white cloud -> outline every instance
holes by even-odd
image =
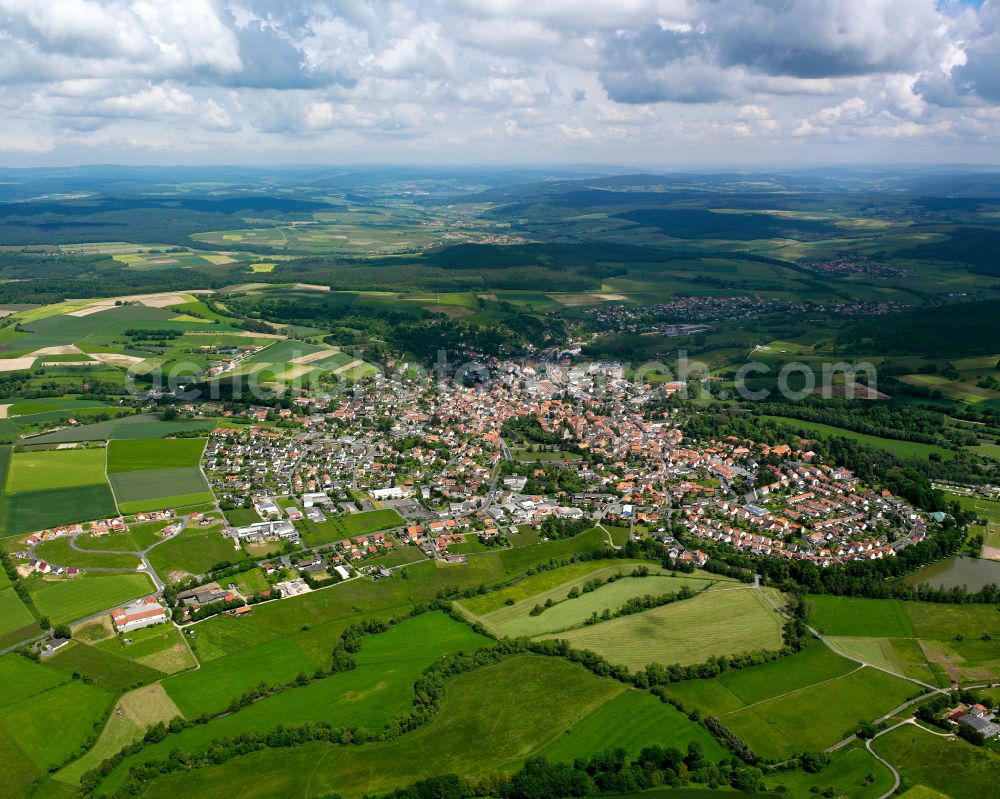
[[[420,151],[471,160],[495,147],[505,157],[547,158],[554,147],[576,158],[652,161],[696,141],[699,158],[733,160],[749,152],[780,159],[792,148],[835,142],[843,156],[870,157],[865,143],[892,139],[958,151],[965,141],[996,157],[1000,138],[1000,5],[989,0],[980,9],[932,0],[558,0],[320,0],[302,4],[260,0],[67,0],[0,0],[0,109],[4,111],[8,153],[22,146],[71,151],[97,145],[156,150],[289,150],[330,145],[368,159]]]

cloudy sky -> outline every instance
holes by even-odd
[[[646,165],[904,162],[1000,163],[1000,0],[508,0],[0,0],[0,164],[9,166],[83,163],[548,162]]]

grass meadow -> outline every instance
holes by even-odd
[[[380,730],[394,717],[408,712],[413,698],[413,683],[425,668],[447,654],[461,651],[470,652],[489,644],[490,640],[473,632],[467,625],[454,621],[441,613],[428,613],[406,621],[384,633],[363,638],[361,651],[357,653],[357,668],[270,696],[237,712],[184,731],[135,756],[122,766],[126,770],[131,763],[165,755],[176,748],[186,752],[206,748],[214,738],[235,736],[244,731],[267,731],[282,723],[292,724],[307,721],[326,721],[332,724]],[[197,679],[198,672],[191,672],[190,679]]]
[[[501,608],[480,618],[488,626],[512,637],[545,635],[581,626],[594,613],[600,614],[606,609],[615,612],[630,599],[647,595],[659,595],[680,590],[685,585],[696,591],[711,585],[709,581],[654,574],[643,578],[624,577],[612,583],[607,583],[574,599],[567,599],[567,591],[572,588],[582,588],[583,580],[559,587],[511,606]],[[543,605],[550,598],[558,604],[533,617],[530,612],[537,605]]]
[[[75,566],[81,568],[110,568],[135,569],[141,561],[137,555],[95,551],[91,552],[85,552],[74,549],[71,544],[69,537],[64,536],[37,544],[35,551],[37,557],[50,563],[63,566]]]
[[[553,740],[588,716],[602,704],[626,690],[621,684],[595,677],[581,667],[558,659],[522,656],[455,677],[449,684],[439,712],[430,722],[413,733],[387,743],[350,747],[312,744],[287,750],[268,750],[184,775],[183,791],[215,795],[222,791],[250,799],[276,795],[316,795],[335,790],[347,799],[404,785],[430,775],[452,772],[471,776],[516,767],[538,748],[538,742]],[[175,796],[181,783],[171,776],[151,784],[146,793],[147,799]]]
[[[730,670],[711,680],[694,680],[671,684],[666,689],[668,695],[678,700],[687,708],[696,709],[703,714],[719,716],[737,711],[749,705],[772,699],[777,696],[807,689],[815,685],[840,678],[856,669],[857,664],[836,654],[820,642],[813,639],[804,649],[797,653],[748,669]]]
[[[101,484],[105,482],[105,452],[103,448],[88,448],[82,449],[25,451],[13,453],[5,489],[10,494]]]
[[[170,522],[156,521],[129,525],[127,531],[119,533],[113,532],[103,535],[84,534],[77,537],[75,544],[81,549],[98,552],[105,551],[142,551],[162,538],[158,533]]]
[[[82,753],[81,745],[94,731],[94,724],[101,724],[113,701],[112,694],[80,680],[70,680],[21,702],[5,707],[0,723],[0,728],[17,743],[37,772],[44,772],[51,766],[61,763],[78,751]]]
[[[800,770],[779,772],[764,779],[765,788],[795,799],[806,799],[821,795],[826,789],[833,789],[833,796],[854,799],[879,799],[892,788],[893,780],[888,770],[878,762],[858,743],[844,748],[832,755],[832,762],[818,773],[813,774]],[[911,797],[907,794],[908,799],[940,799],[937,797]]]
[[[407,522],[393,509],[382,509],[341,516],[334,516],[318,524],[304,519],[304,531],[302,537],[306,546],[316,546],[401,526]],[[255,514],[254,521],[258,521]]]
[[[163,676],[162,672],[135,662],[123,653],[121,655],[83,643],[73,641],[47,660],[45,665],[70,675],[77,674],[87,677],[98,687],[117,693],[136,686],[154,682]]]
[[[807,601],[811,607],[809,619],[811,624],[823,634],[834,636],[897,637],[914,637],[914,631],[909,617],[902,602],[894,599],[870,599],[824,595],[809,595]]]
[[[128,636],[129,644],[124,644],[125,638],[113,636],[94,644],[95,648],[105,651],[166,674],[172,674],[195,667],[197,664],[177,628],[167,623],[132,631]]]
[[[184,530],[177,535],[153,548],[147,556],[151,565],[162,579],[178,580],[189,575],[205,574],[214,566],[223,562],[236,563],[246,560],[248,556],[241,548],[235,548],[231,540],[224,537],[218,529],[204,530],[194,528]]]
[[[873,749],[892,764],[909,782],[926,786],[953,799],[981,799],[995,794],[997,785],[1000,781],[1000,758],[994,753],[959,740],[946,739],[913,725],[907,725],[881,736],[873,742]]]
[[[0,588],[0,646],[6,646],[28,638],[35,634],[38,629],[34,616],[21,600],[11,586]]]
[[[589,715],[542,748],[541,753],[553,760],[571,762],[577,757],[615,747],[622,747],[635,757],[652,742],[665,746],[676,746],[684,752],[691,741],[699,743],[708,759],[714,762],[726,756],[727,752],[703,727],[690,721],[686,716],[647,691],[627,690],[601,705]]]
[[[321,662],[303,649],[293,638],[272,640],[202,664],[200,669],[171,676],[163,681],[164,688],[186,717],[195,718],[204,713],[215,713],[224,710],[231,701],[262,682],[271,685],[293,681],[301,671],[310,676],[319,665],[329,668],[329,663]],[[336,641],[332,637],[328,646],[331,654]],[[197,637],[199,625],[194,627]]]
[[[720,715],[722,722],[745,741],[759,754],[765,757],[781,758],[803,751],[821,751],[854,732],[861,721],[872,720],[896,707],[923,690],[913,684],[871,668],[862,668],[830,681],[792,693],[784,694]]]
[[[543,602],[549,593],[565,596],[564,587],[566,592],[574,585],[582,584],[588,580],[598,578],[605,579],[618,571],[629,572],[636,566],[650,566],[649,561],[633,560],[617,560],[610,562],[599,560],[589,560],[567,564],[556,569],[548,570],[534,574],[496,591],[460,600],[460,604],[469,612],[480,617],[505,607],[508,600],[520,602],[536,597]]]
[[[891,452],[900,457],[917,457],[926,458],[932,454],[945,458],[954,457],[954,452],[938,445],[880,437],[861,433],[847,429],[821,423],[801,420],[789,417],[762,415],[762,419],[778,422],[798,430],[803,430],[808,433],[826,436],[839,436],[862,442],[879,449]]]
[[[561,539],[505,550],[500,554],[506,570],[513,574],[520,574],[537,565],[552,559],[561,559],[585,552],[604,551],[607,546],[606,535],[602,530],[595,528],[571,538]]]
[[[203,438],[183,438],[179,439],[160,439],[112,440],[108,446],[108,474],[141,470],[158,470],[162,469],[198,466],[207,440]]]
[[[140,739],[148,728],[159,722],[167,722],[181,714],[159,684],[151,684],[121,695],[116,704],[116,709],[120,709],[121,713],[112,713],[93,747],[82,756],[53,775],[54,780],[76,786],[84,773],[99,766],[103,760],[113,756],[126,745]]]
[[[113,607],[152,592],[153,586],[149,577],[143,573],[132,574],[86,575],[70,580],[41,580],[28,585],[32,599],[40,614],[48,616],[53,624],[67,623]]]
[[[742,587],[711,590],[691,599],[551,636],[566,640],[575,648],[591,650],[631,669],[640,669],[653,662],[664,665],[700,663],[710,657],[759,649],[778,649],[782,646],[781,619],[764,601],[754,588]]]

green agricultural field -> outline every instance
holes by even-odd
[[[462,651],[471,652],[489,644],[490,640],[473,632],[468,626],[454,621],[441,613],[429,613],[406,621],[384,633],[363,638],[355,669],[330,676],[267,698],[235,713],[175,735],[127,760],[121,767],[126,770],[133,763],[164,756],[173,750],[194,751],[206,748],[214,738],[235,736],[244,731],[267,731],[282,723],[292,724],[307,721],[324,721],[336,725],[354,726],[375,731],[383,729],[393,717],[406,713],[412,705],[414,683],[424,669],[445,655]]]
[[[1000,758],[994,753],[959,740],[946,739],[913,725],[906,725],[877,738],[873,743],[873,749],[895,767],[908,781],[922,785],[944,794],[951,799],[981,799],[995,794],[997,785],[1000,781]]]
[[[336,641],[332,636],[328,646],[331,655],[320,662],[300,647],[294,639],[276,639],[202,664],[201,669],[171,676],[163,681],[163,687],[187,718],[195,718],[204,713],[217,713],[225,709],[233,699],[261,683],[272,685],[293,681],[301,672],[311,676],[318,666],[328,667]],[[198,625],[194,627],[197,636],[201,632]],[[254,614],[261,608],[254,608]]]
[[[128,692],[118,699],[115,712],[111,714],[95,745],[82,757],[74,761],[54,775],[54,779],[72,786],[78,786],[82,774],[101,765],[102,761],[116,754],[126,745],[140,739],[148,728],[159,722],[167,722],[181,714],[159,684],[153,684]]]
[[[327,628],[337,631],[325,638],[337,635],[347,625],[366,618],[391,619],[405,614],[417,603],[434,599],[443,587],[461,590],[498,581],[506,577],[496,553],[487,553],[470,558],[469,564],[449,564],[427,560],[405,567],[406,579],[399,573],[381,581],[354,580],[299,596],[257,606],[247,617],[236,619],[226,616],[218,616],[197,624],[197,636],[192,642],[202,663],[269,641],[287,637],[291,631],[309,627],[309,634],[325,634]],[[324,663],[332,651],[324,642],[318,656]]]
[[[0,589],[0,647],[4,647],[17,642],[31,637],[39,632],[35,618],[11,586]]]
[[[308,520],[304,520],[303,542],[308,546],[315,546],[397,527],[404,525],[406,522],[395,510],[383,509],[341,516],[330,517],[324,522],[317,524]],[[253,521],[260,521],[255,512]],[[227,517],[234,512],[227,510]],[[230,517],[231,523],[236,523]]]
[[[835,636],[897,637],[914,637],[914,631],[903,603],[896,599],[877,600],[826,595],[809,595],[807,601],[811,607],[809,619],[811,624],[824,634]]]
[[[458,676],[449,683],[440,711],[428,724],[413,733],[387,743],[346,748],[323,744],[262,752],[184,775],[183,790],[212,795],[224,784],[227,792],[249,799],[275,795],[316,795],[335,790],[348,799],[401,786],[430,775],[452,772],[469,776],[515,767],[540,746],[568,730],[606,701],[626,690],[620,684],[595,677],[581,668],[560,659],[523,656]],[[144,796],[150,799],[174,795],[181,782],[169,776],[152,784]],[[320,758],[325,768],[314,769]]]
[[[101,448],[86,448],[88,449],[47,450],[13,453],[5,490],[9,494],[94,485],[105,483],[105,450]]]
[[[914,639],[851,637],[827,637],[830,644],[845,655],[871,663],[896,673],[932,684],[947,685],[950,680],[938,680],[939,671],[934,670],[924,654],[919,641]]]
[[[607,547],[606,535],[602,530],[595,528],[571,538],[557,540],[505,550],[501,555],[505,567],[511,574],[520,574],[537,565],[552,559],[561,559],[585,552],[604,551]]]
[[[78,674],[92,681],[94,685],[115,693],[153,682],[164,676],[162,672],[134,662],[128,658],[87,644],[74,641],[46,660],[45,665],[63,672],[68,675]]]
[[[129,525],[127,531],[119,533],[113,532],[103,535],[85,534],[77,536],[76,543],[78,548],[97,552],[106,551],[141,551],[163,539],[158,533],[170,522],[156,521]]]
[[[702,746],[706,758],[714,762],[727,756],[727,752],[705,729],[653,695],[645,691],[627,690],[605,703],[542,749],[541,753],[553,760],[570,762],[579,757],[585,758],[606,748],[622,747],[635,757],[645,747],[657,744],[665,747],[676,746],[685,752],[689,743],[696,742]]]
[[[207,439],[191,438],[176,439],[133,440],[129,439],[111,441],[108,446],[108,474],[140,470],[158,470],[183,467],[198,467]]]
[[[667,695],[681,702],[685,708],[696,709],[703,714],[720,716],[737,711],[749,705],[772,699],[777,696],[805,690],[813,686],[841,678],[857,668],[857,664],[836,654],[817,640],[811,640],[801,651],[751,668],[727,671],[716,678],[701,680],[691,680],[671,684],[666,688]]]
[[[69,537],[60,537],[37,545],[35,551],[37,557],[52,564],[62,566],[75,566],[79,568],[101,568],[134,569],[141,563],[137,555],[115,553],[111,552],[85,552],[74,549],[71,544]]]
[[[609,562],[602,560],[579,561],[531,575],[497,591],[460,600],[461,606],[471,614],[482,616],[505,607],[508,599],[518,603],[538,596],[543,601],[550,593],[565,596],[570,587],[598,578],[603,580],[619,571],[629,572],[637,566],[652,566],[648,561],[626,559]],[[691,578],[709,578],[708,573],[696,572]]]
[[[893,780],[889,771],[879,763],[858,743],[833,753],[831,763],[818,773],[813,774],[800,770],[780,772],[765,778],[765,788],[793,799],[813,799],[832,787],[834,797],[848,797],[852,799],[878,799],[883,796],[892,788]],[[938,797],[911,797],[907,794],[908,799],[941,799]]]
[[[212,501],[213,497],[207,482],[199,467],[181,467],[177,468],[154,469],[112,473],[110,479],[120,510],[127,514],[170,508],[176,508]]]
[[[68,682],[69,678],[58,672],[51,670],[16,653],[0,656],[0,679],[5,689],[0,695],[0,708],[27,700],[36,695]]]
[[[580,589],[585,581],[565,585],[514,605],[500,609],[480,618],[488,627],[510,637],[546,635],[579,627],[594,613],[600,615],[606,608],[613,613],[634,597],[675,593],[685,586],[694,591],[699,591],[711,585],[708,581],[655,574],[644,578],[625,577],[603,585],[574,599],[567,599],[567,592],[572,588]],[[558,604],[533,617],[530,612],[537,606],[542,606],[550,599]]]
[[[103,611],[152,592],[153,587],[148,575],[138,574],[85,575],[71,580],[44,580],[32,583],[29,587],[33,601],[40,614],[48,616],[53,624],[66,623]]]
[[[775,650],[782,646],[782,620],[765,602],[756,590],[750,587],[713,589],[694,598],[640,613],[592,625],[554,636],[567,641],[575,648],[591,650],[631,669],[640,669],[653,662],[663,665],[699,663],[711,657],[754,650]]]
[[[89,520],[114,515],[113,501],[104,476],[104,450],[100,448],[32,451],[14,453],[10,460],[2,508],[2,534],[11,535],[38,530],[57,525]]]
[[[923,785],[916,785],[898,796],[902,799],[951,799],[945,795],[928,787]]]
[[[860,668],[830,682],[822,683],[806,689],[777,696],[719,716],[725,725],[741,737],[759,754],[765,757],[780,758],[802,751],[821,751],[852,733],[860,721],[871,721],[925,690],[913,684],[871,668]]]
[[[112,636],[94,644],[96,648],[126,659],[133,663],[167,674],[173,674],[196,666],[197,664],[177,628],[171,624],[165,623],[133,631],[126,636]]]
[[[3,503],[0,524],[0,534],[7,536],[38,531],[60,525],[76,523],[115,516],[116,508],[110,487],[105,483],[65,488],[54,488],[37,491],[28,491],[8,495]]]
[[[113,696],[105,691],[80,680],[71,680],[26,700],[7,706],[0,721],[0,729],[15,740],[38,772],[44,772],[49,766],[60,764],[76,752],[82,752],[81,748],[93,732],[94,725],[102,722],[113,701]]]
[[[997,629],[997,609],[988,605],[967,604],[949,604],[918,602],[904,602],[903,607],[911,623],[915,637],[938,640],[952,638],[959,635],[978,638],[987,633],[995,633]]]
[[[191,575],[199,575],[207,572],[220,563],[236,563],[246,560],[248,556],[242,549],[234,546],[232,541],[222,536],[219,530],[201,530],[194,528],[183,530],[180,534],[160,544],[151,550],[147,556],[152,567],[162,579],[175,581]]]
[[[823,596],[810,596],[809,601],[813,607],[811,622],[827,634],[833,633],[833,643],[846,653],[861,657],[902,674],[931,684],[944,686],[955,680],[962,682],[990,680],[1000,676],[1000,643],[992,639],[997,626],[995,608],[986,605],[930,603]]]

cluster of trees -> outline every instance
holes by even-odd
[[[1000,313],[1000,300],[983,301],[944,305],[936,308],[923,308],[892,317],[885,317],[857,323],[847,328],[837,341],[838,348],[849,354],[884,353],[904,355],[918,355],[930,358],[960,357],[993,354],[1000,350],[1000,331],[995,323]],[[948,241],[948,249],[954,244]]]
[[[876,402],[811,396],[799,401],[764,402],[754,407],[763,414],[790,417],[830,425],[866,434],[889,438],[957,447],[976,444],[979,440],[971,434],[947,425],[945,413],[895,402]],[[809,431],[802,430],[801,434],[810,435]]]
[[[502,435],[512,441],[523,440],[545,445],[561,445],[565,442],[572,442],[566,435],[570,428],[564,427],[551,431],[544,429],[536,416],[531,414],[511,417],[505,421],[502,427]]]
[[[501,799],[564,799],[570,797],[634,794],[658,786],[680,787],[694,783],[706,785],[713,789],[728,786],[747,793],[757,793],[763,786],[763,776],[760,770],[734,759],[726,759],[717,764],[708,761],[699,743],[691,742],[685,751],[672,747],[652,746],[643,749],[637,757],[632,757],[622,748],[611,748],[577,760],[573,764],[553,762],[542,756],[531,757],[518,772],[511,774],[496,773],[470,780],[451,774],[428,778],[385,795],[381,799],[471,799],[475,797],[497,797]]]
[[[80,382],[72,382],[42,378],[36,369],[36,373],[16,372],[0,375],[0,395],[7,397],[14,397],[26,399],[60,397],[70,394],[79,395],[81,399],[96,400],[105,400],[110,396],[122,396],[124,384],[95,377],[81,377]],[[44,377],[44,368],[39,372]]]
[[[590,520],[583,518],[574,520],[560,518],[550,514],[542,522],[540,526],[540,535],[551,540],[575,537],[592,528],[593,524]]]

